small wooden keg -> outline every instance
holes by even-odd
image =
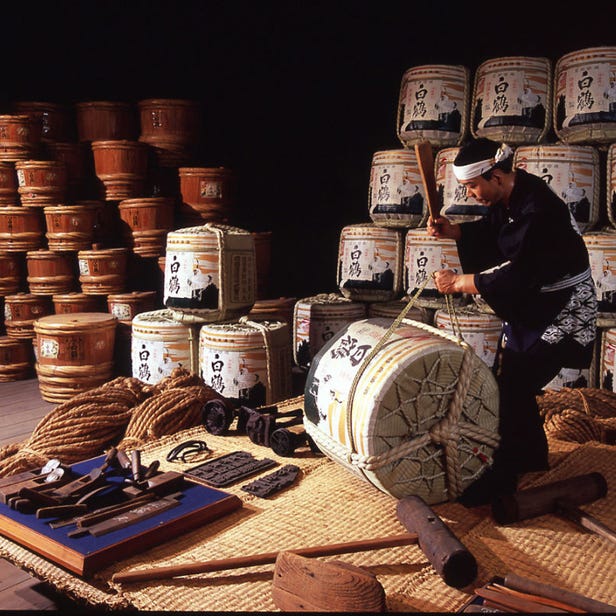
[[[147,145],[137,141],[121,140],[109,141],[95,141],[91,143],[94,159],[94,166],[96,175],[103,183],[105,190],[105,200],[110,201],[116,201],[140,197],[143,192],[146,180],[148,156]]]
[[[51,295],[55,293],[61,293],[73,291],[77,285],[77,263],[74,253],[64,252],[56,252],[42,249],[35,251],[28,251],[26,255],[27,277],[30,293],[37,295]]]
[[[50,159],[64,163],[66,170],[66,192],[68,200],[78,200],[87,195],[95,177],[92,151],[88,143],[82,142],[49,142],[45,144],[45,149]]]
[[[131,247],[133,252],[143,257],[159,257],[165,250],[167,234],[174,228],[174,203],[171,198],[159,197],[130,199],[121,201],[118,206],[120,218],[123,222],[122,233],[127,245]]]
[[[36,101],[17,101],[12,104],[14,109],[17,114],[27,115],[40,125],[41,129],[41,142],[65,142],[73,140],[76,136],[74,116],[70,108],[64,105],[56,103]]]
[[[75,108],[78,140],[84,142],[115,140],[134,140],[138,135],[138,125],[136,111],[133,105],[127,102],[113,101],[89,101],[76,103]]]
[[[103,312],[103,297],[99,296],[87,295],[83,293],[75,292],[59,293],[52,296],[55,314],[63,314],[83,312]]]
[[[19,198],[17,176],[14,163],[4,162],[0,162],[0,206],[13,205],[19,205]]]
[[[6,336],[0,336],[0,382],[7,382],[27,379],[32,377],[33,373],[34,361],[33,346],[31,340],[22,340]]]
[[[108,313],[73,313],[60,315],[50,315],[39,319],[34,323],[35,339],[36,370],[41,394],[44,399],[51,402],[60,402],[71,398],[77,394],[99,386],[111,379],[113,375],[113,357],[115,340],[116,318]]]
[[[37,161],[29,160],[15,163],[19,187],[18,191],[22,205],[31,207],[55,205],[63,201],[66,195],[67,183],[66,165],[60,161]]]
[[[40,147],[41,137],[41,127],[27,115],[0,115],[0,161],[18,161],[32,159],[38,152]]]
[[[91,295],[105,295],[124,292],[127,285],[127,278],[128,248],[110,248],[108,249],[98,249],[78,251],[79,279],[82,292]]]
[[[40,248],[44,245],[45,237],[45,221],[41,208],[34,208],[19,206],[0,207],[0,250],[10,252],[24,252]]]
[[[33,327],[35,321],[42,317],[53,314],[53,308],[51,297],[35,295],[30,293],[18,293],[13,295],[9,295],[5,296],[4,311],[6,334],[13,338],[28,339],[34,338],[35,335]]]
[[[95,241],[94,233],[98,215],[98,206],[90,204],[75,204],[73,205],[62,205],[48,206],[44,208],[44,213],[46,225],[46,235],[49,249],[59,251],[88,250]]]
[[[208,222],[229,223],[233,217],[234,199],[234,178],[231,170],[224,167],[180,167],[178,171],[180,180],[180,190],[182,198],[180,214],[190,216],[198,216],[204,221]]]
[[[23,253],[11,252],[0,252],[0,297],[17,293],[20,291],[22,284],[25,270]]]
[[[144,312],[151,312],[157,309],[157,295],[156,291],[134,291],[132,292],[113,294],[108,295],[107,302],[109,312],[115,316],[119,322],[124,322],[130,324],[137,315]]]

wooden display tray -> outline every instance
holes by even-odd
[[[204,524],[221,517],[242,507],[242,501],[237,496],[186,480],[178,506],[129,526],[98,537],[88,536],[72,538],[67,534],[76,527],[71,525],[53,529],[48,525],[49,519],[37,519],[35,515],[16,511],[0,502],[0,534],[80,576],[88,577],[97,571],[119,560],[136,554]],[[103,456],[72,465],[72,470],[78,474],[85,474],[103,462]]]

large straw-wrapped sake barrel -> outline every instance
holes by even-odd
[[[244,317],[239,322],[206,324],[201,327],[199,335],[199,360],[200,374],[206,383],[224,397],[240,404],[256,407],[288,399],[292,392],[291,376],[292,360],[289,326],[285,321],[250,321]]]
[[[514,156],[514,167],[523,169],[542,178],[567,205],[576,224],[581,232],[591,230],[599,222],[600,212],[601,176],[598,150],[591,146],[560,144],[550,144],[537,146],[521,146],[516,149]]]
[[[414,66],[405,71],[401,83],[397,114],[397,136],[404,146],[408,147],[423,141],[428,141],[436,147],[460,145],[468,133],[468,115],[471,90],[470,73],[466,67],[458,65],[437,65]]]
[[[387,302],[372,302],[367,305],[367,318],[381,317],[393,320],[399,317],[402,312],[407,306],[409,302],[408,298],[405,297]],[[435,309],[433,309],[417,306],[415,302],[405,313],[405,318],[433,325]]]
[[[473,91],[471,130],[474,137],[483,137],[512,144],[531,144],[543,141],[551,127],[552,115],[552,72],[550,59],[539,57],[511,56],[490,59],[482,63],[476,70]]]
[[[599,383],[599,387],[613,392],[616,391],[616,381],[615,377],[616,371],[616,327],[611,327],[605,329],[602,333],[600,344],[599,375],[598,373]]]
[[[170,232],[167,236],[164,281],[164,303],[178,320],[197,322],[212,322],[235,319],[247,314],[254,304],[256,293],[256,270],[254,237],[250,232],[236,227],[207,223],[202,226],[185,228]]]
[[[393,331],[391,319],[373,318],[350,323],[325,345],[313,361],[307,377],[304,400],[306,430],[324,454],[384,492],[398,498],[410,495],[420,496],[430,505],[455,498],[489,466],[498,440],[498,388],[490,369],[475,354],[469,346],[431,326],[406,319]]]
[[[606,161],[606,208],[608,220],[612,227],[616,228],[616,143],[614,143],[609,146]]]
[[[591,271],[597,294],[599,313],[616,313],[616,232],[611,231],[600,231],[584,234],[583,238],[588,251]]]

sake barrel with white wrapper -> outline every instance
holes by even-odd
[[[402,265],[404,242],[403,231],[381,227],[366,222],[343,227],[341,231],[338,250],[338,286],[343,296],[356,301],[389,301],[400,296],[402,291]]]
[[[498,439],[498,388],[490,369],[477,357],[468,344],[424,323],[405,319],[394,329],[391,319],[374,318],[353,322],[343,329],[322,348],[313,361],[307,377],[304,400],[306,431],[324,454],[386,493],[398,498],[410,495],[420,496],[429,504],[453,500],[489,467]]]
[[[539,143],[544,140],[551,126],[552,118],[552,67],[549,59],[540,57],[511,56],[490,59],[482,63],[475,72],[473,91],[471,131],[475,138],[483,137],[512,144],[528,144]]]
[[[587,48],[567,53],[558,59],[555,66],[553,102],[554,116],[554,131],[559,139],[567,143],[606,144],[616,140],[616,46]]]
[[[343,327],[352,322],[366,317],[366,304],[359,302],[355,302],[337,293],[321,293],[316,295],[300,299],[295,303],[293,319],[293,358],[296,365],[305,368],[309,366],[312,360],[323,345]]]
[[[455,241],[447,238],[438,238],[428,235],[426,228],[411,229],[406,233],[404,255],[404,271],[407,296],[412,296],[425,284],[421,293],[415,302],[418,306],[437,309],[445,307],[445,296],[438,291],[432,276],[433,272],[443,269],[450,269],[457,273],[463,273]],[[455,305],[463,305],[466,300],[462,294],[454,294],[451,299]]]
[[[402,298],[397,300],[393,300],[388,302],[375,302],[367,304],[367,318],[380,317],[394,319],[398,317],[403,310],[405,310],[409,301],[408,298]],[[405,314],[408,319],[414,320],[434,326],[434,318],[435,310],[428,308],[418,306],[416,299],[414,304]]]
[[[112,378],[114,369],[113,358],[115,340],[116,318],[108,313],[74,313],[59,315],[49,315],[34,322],[36,367],[41,395],[45,400],[52,402],[61,402],[83,392],[103,384]]]
[[[253,407],[272,404],[289,398],[292,392],[292,356],[288,323],[280,321],[251,321],[243,317],[237,322],[209,324],[202,324],[199,335],[199,360],[200,374],[205,383],[227,399]]]
[[[155,384],[165,377],[169,376],[174,369],[180,367],[196,372],[198,368],[198,350],[199,338],[198,325],[186,325],[175,320],[170,310],[163,309],[137,314],[133,319],[131,325],[131,360],[133,377],[150,384]]]
[[[467,194],[465,186],[459,183],[453,171],[453,161],[461,148],[444,148],[437,152],[435,163],[435,178],[439,203],[440,214],[454,223],[472,222],[479,220],[487,214],[488,206],[482,205],[473,197]]]
[[[599,313],[616,313],[616,230],[603,230],[582,235],[588,251],[591,271],[597,294]]]
[[[469,69],[460,65],[441,65],[437,64],[411,67],[403,75],[400,90],[397,113],[397,133],[399,139],[406,148],[427,140],[436,147],[456,146],[462,143],[468,133],[468,116],[471,86]]]
[[[180,229],[167,234],[164,282],[164,303],[171,311],[174,317],[181,321],[202,323],[236,319],[247,314],[255,304],[256,290],[256,266],[254,237],[250,232],[236,227],[208,223],[202,226]]]
[[[606,328],[602,333],[599,366],[599,387],[616,393],[616,381],[615,377],[616,369],[616,327]]]
[[[609,145],[606,160],[606,181],[607,185],[606,190],[606,208],[608,220],[612,227],[616,228],[616,143]]]
[[[476,354],[488,367],[492,368],[495,359],[503,321],[494,315],[482,312],[472,306],[466,306],[455,310],[455,314],[450,314],[448,310],[440,309],[435,312],[434,326],[452,335],[456,335],[459,331],[460,337],[468,343]]]
[[[368,202],[370,219],[376,226],[408,228],[420,226],[427,218],[427,203],[415,153],[409,149],[398,149],[375,152],[372,158]]]
[[[564,200],[581,233],[590,230],[599,222],[601,180],[599,161],[599,153],[596,148],[589,146],[561,144],[551,144],[536,146],[521,146],[515,149],[513,167],[523,169],[534,175],[541,177],[555,193]]]

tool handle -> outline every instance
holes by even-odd
[[[616,545],[616,532],[591,515],[574,506],[565,499],[559,499],[556,503],[556,513],[572,521],[582,527],[593,532],[598,535],[608,540]]]
[[[397,508],[397,517],[409,532],[413,532],[418,535],[419,545],[436,571],[448,585],[457,588],[462,588],[473,582],[477,578],[478,567],[475,558],[456,537],[431,508],[419,496],[407,496],[398,501]]]
[[[439,217],[438,196],[434,170],[434,159],[431,145],[429,141],[424,141],[415,145],[414,148],[427,202],[429,213],[433,220]]]
[[[275,563],[279,552],[267,553],[216,560],[199,562],[189,564],[115,573],[112,577],[112,581],[121,583],[145,581],[160,579],[167,579],[180,576],[217,571]],[[417,535],[408,533],[389,537],[356,541],[344,543],[295,549],[285,551],[307,557],[315,557],[358,552],[412,544],[417,543]]]

